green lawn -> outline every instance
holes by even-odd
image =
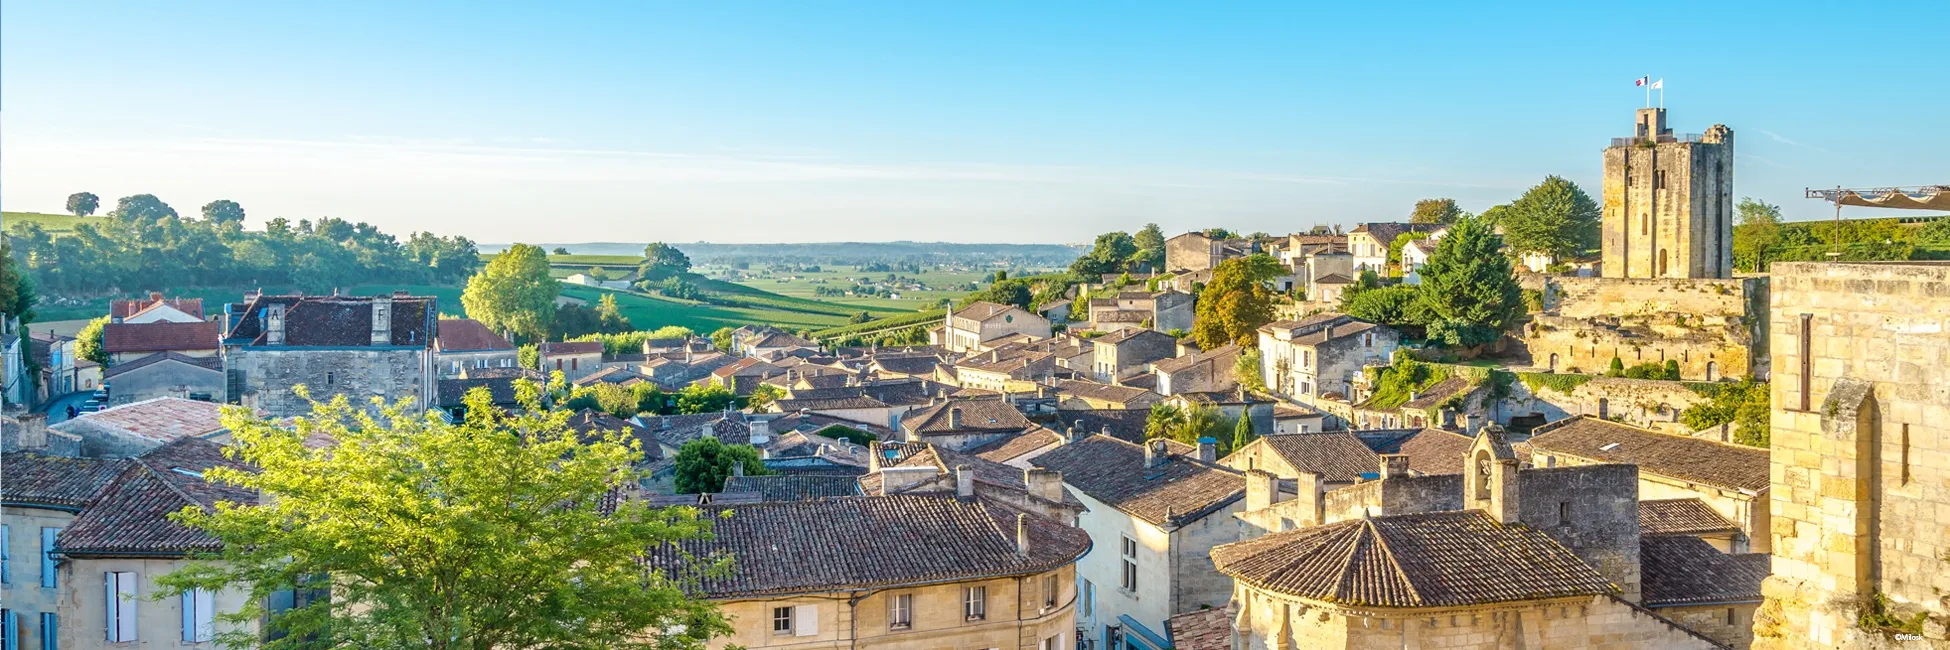
[[[10,230],[13,224],[19,222],[31,222],[38,223],[45,230],[52,234],[63,234],[72,232],[74,226],[86,219],[98,219],[102,217],[77,217],[72,215],[22,212],[0,212],[0,228]]]
[[[819,296],[814,293],[821,286],[842,288],[854,285],[849,279],[864,276],[884,278],[888,272],[864,273],[851,266],[822,266],[819,272],[770,273],[757,268],[741,271],[721,266],[702,266],[696,271],[711,277],[725,277],[736,272],[748,276],[736,281],[740,285],[780,295],[836,304],[876,312],[907,312],[933,308],[943,298],[958,299],[966,294],[966,290],[899,290],[900,299],[860,296]],[[986,280],[993,272],[959,271],[929,271],[920,273],[895,273],[903,279],[912,278],[931,287],[942,287]]]

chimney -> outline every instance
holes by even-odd
[[[1081,434],[1076,425],[1064,428],[1061,437],[1064,444],[1073,444],[1081,439]]]
[[[371,344],[376,345],[390,345],[392,340],[392,298],[372,298],[371,309]]]
[[[1297,499],[1301,502],[1297,506],[1300,516],[1295,522],[1300,526],[1314,526],[1324,524],[1322,508],[1323,504],[1321,478],[1320,474],[1309,472],[1299,472],[1296,480],[1297,486]]]
[[[1205,462],[1216,462],[1216,451],[1217,439],[1209,437],[1199,437],[1197,452],[1198,459]]]
[[[894,494],[905,490],[934,480],[939,474],[933,467],[919,466],[883,467],[878,471],[882,481],[882,494]]]
[[[736,461],[732,469],[732,476],[737,477],[741,477],[745,476],[745,472],[744,463],[741,461]]]
[[[1323,341],[1330,341],[1333,337],[1333,332],[1334,324],[1330,321],[1323,327]]]
[[[970,465],[965,465],[956,466],[955,472],[956,494],[958,498],[972,498],[974,494],[974,468]]]
[[[1246,510],[1250,512],[1264,509],[1279,501],[1278,484],[1278,476],[1258,468],[1245,471],[1246,493]]]
[[[47,445],[46,413],[25,413],[16,418],[20,425],[19,437],[16,443],[21,450],[38,450],[45,449]]]
[[[161,292],[153,291],[149,293],[149,303],[161,302],[163,295]]]
[[[261,317],[263,321],[261,325],[265,335],[265,341],[267,345],[283,345],[285,341],[285,304],[271,304],[264,308]]]
[[[1148,469],[1158,467],[1169,460],[1169,449],[1164,439],[1156,439],[1145,442],[1145,450],[1144,467]]]
[[[1401,454],[1385,454],[1380,456],[1380,477],[1384,479],[1408,476],[1409,456]]]
[[[1024,481],[1028,491],[1032,495],[1045,500],[1059,503],[1063,501],[1063,491],[1060,472],[1053,470],[1031,468],[1024,470]]]
[[[960,430],[962,425],[962,409],[959,407],[950,407],[949,412],[949,430]]]
[[[1030,549],[1030,544],[1026,519],[1026,515],[1018,513],[1016,519],[1016,537],[1017,553],[1022,556],[1028,557]]]
[[[770,433],[770,420],[753,419],[748,423],[749,433],[749,443],[755,447],[763,447],[768,444],[771,438]]]
[[[1419,399],[1419,391],[1410,391],[1409,399],[1410,403]]]

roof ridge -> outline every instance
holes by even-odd
[[[210,508],[184,491],[148,463],[144,457],[131,458],[135,465],[140,467],[154,479],[189,504],[206,511]]]
[[[1363,520],[1375,531],[1376,540],[1392,571],[1404,584],[1412,601],[1418,604],[1426,604],[1426,601],[1415,584],[1409,577],[1384,536],[1380,534],[1379,528],[1373,526],[1372,518]]]

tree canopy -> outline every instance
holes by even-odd
[[[139,194],[120,198],[115,208],[108,213],[108,217],[124,220],[155,220],[179,216],[174,209],[153,194]]]
[[[1071,264],[1071,272],[1093,283],[1100,275],[1119,272],[1128,269],[1133,257],[1139,251],[1135,239],[1126,232],[1119,231],[1098,235],[1090,251]]]
[[[100,200],[98,196],[89,192],[79,192],[68,196],[66,203],[66,211],[78,217],[85,217],[93,214],[99,208]]]
[[[639,267],[639,276],[644,280],[660,280],[687,273],[691,267],[691,261],[683,252],[675,247],[662,242],[654,242],[645,247],[644,258]]]
[[[18,317],[23,324],[30,322],[35,318],[34,307],[38,300],[38,282],[14,256],[11,242],[0,241],[0,313],[9,316]]]
[[[1164,271],[1166,260],[1166,238],[1157,223],[1148,223],[1132,237],[1136,250],[1133,254],[1132,261],[1142,266],[1144,270],[1155,272]]]
[[[1445,224],[1452,223],[1463,214],[1455,200],[1450,198],[1432,198],[1417,201],[1411,213],[1411,222],[1421,224]]]
[[[1576,184],[1566,179],[1553,175],[1528,190],[1496,217],[1503,230],[1505,242],[1515,253],[1542,253],[1561,259],[1574,258],[1599,245],[1600,207]]]
[[[525,244],[515,244],[492,260],[486,267],[469,279],[462,296],[462,302],[469,315],[495,331],[512,332],[517,336],[533,339],[545,336],[554,320],[560,284],[550,276],[546,255],[539,247]]]
[[[1741,270],[1753,272],[1765,270],[1769,250],[1776,246],[1781,237],[1781,207],[1745,196],[1736,206],[1736,219],[1731,246],[1734,265]]]
[[[288,426],[227,408],[222,420],[233,440],[226,453],[255,471],[216,467],[202,474],[210,482],[238,486],[262,495],[255,503],[228,503],[213,509],[186,507],[171,518],[220,540],[222,549],[158,580],[169,593],[193,588],[243,591],[241,611],[219,613],[219,642],[230,647],[296,648],[353,647],[387,650],[701,648],[707,639],[733,631],[713,604],[686,596],[682,586],[695,577],[645,572],[639,560],[645,548],[710,535],[710,522],[692,508],[653,508],[645,501],[612,497],[639,477],[639,444],[623,432],[577,434],[566,426],[567,412],[541,409],[538,386],[524,380],[517,391],[526,407],[516,415],[494,408],[484,387],[469,393],[466,419],[458,424],[410,413],[403,401],[374,416],[338,397]],[[266,610],[276,592],[329,585],[332,594],[279,613]],[[268,620],[267,636],[247,624]],[[324,449],[306,443],[317,438],[335,442]],[[723,571],[726,564],[699,565],[697,569]]]
[[[681,445],[675,459],[674,489],[680,494],[714,493],[722,490],[726,479],[741,467],[744,475],[757,476],[776,474],[773,470],[766,468],[757,449],[750,445],[727,445],[714,436],[704,436]]]
[[[245,218],[245,212],[241,205],[234,201],[225,199],[221,199],[210,202],[202,207],[201,212],[205,219],[214,222],[223,222],[242,223]]]
[[[1009,305],[1013,305],[1027,309],[1031,309],[1032,295],[1029,281],[1018,278],[998,281],[981,291],[968,295],[961,303],[965,305],[977,301],[986,301]]]
[[[1244,257],[1227,259],[1214,268],[1212,279],[1200,292],[1196,306],[1192,335],[1202,349],[1212,349],[1233,343],[1253,348],[1257,343],[1257,328],[1272,320],[1274,313],[1271,293],[1264,283],[1283,273],[1280,264],[1265,254],[1256,254]]]
[[[1439,242],[1429,261],[1420,271],[1422,282],[1418,289],[1419,304],[1428,324],[1430,338],[1455,347],[1473,347],[1493,342],[1512,326],[1524,312],[1521,290],[1513,274],[1511,259],[1503,254],[1497,236],[1477,218],[1465,217],[1454,224]]]

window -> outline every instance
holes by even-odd
[[[903,629],[908,629],[912,627],[912,594],[900,594],[889,597],[889,628],[898,630]]]
[[[137,574],[133,572],[107,572],[105,579],[106,640],[110,642],[127,642],[137,640]]]
[[[62,529],[49,527],[41,529],[41,586],[47,588],[54,588],[58,586],[54,550],[57,537]]]
[[[19,632],[16,614],[8,609],[0,609],[0,646],[7,650],[17,650]]]
[[[1565,502],[1560,502],[1558,510],[1558,525],[1569,525],[1571,522],[1571,503],[1567,501]]]
[[[793,631],[793,607],[788,606],[784,607],[773,607],[772,612],[772,618],[773,622],[772,629],[774,635],[790,635]]]
[[[1061,650],[1061,635],[1054,635],[1040,641],[1038,646],[1039,650]]]
[[[335,373],[327,371],[326,376],[326,384],[329,386],[335,384]]]
[[[1666,185],[1666,170],[1656,170],[1654,173],[1654,189],[1665,189]]]
[[[194,589],[182,592],[181,598],[182,610],[182,641],[193,643],[211,641],[213,634],[213,617],[214,611],[213,593],[204,589]]]
[[[1094,584],[1087,579],[1082,582],[1082,588],[1080,596],[1080,606],[1083,616],[1092,616],[1094,611]]]
[[[11,584],[10,526],[0,523],[0,584]]]
[[[1374,333],[1365,333],[1364,336],[1364,346],[1371,348],[1374,346]]]
[[[1059,589],[1058,576],[1053,574],[1043,576],[1044,609],[1054,609],[1058,603],[1059,597]]]
[[[1137,560],[1137,544],[1135,540],[1126,536],[1121,538],[1122,589],[1134,593],[1138,587]]]
[[[986,615],[986,586],[964,588],[964,610],[965,620],[969,621],[984,620]]]
[[[579,369],[579,359],[570,359],[571,370],[575,370]]]
[[[41,650],[58,650],[58,633],[59,629],[57,613],[41,613],[40,618],[40,628]]]
[[[563,370],[563,364],[561,359],[557,359],[555,362],[555,370]]]
[[[1726,608],[1725,615],[1726,624],[1730,626],[1737,624],[1737,616],[1735,608]]]

